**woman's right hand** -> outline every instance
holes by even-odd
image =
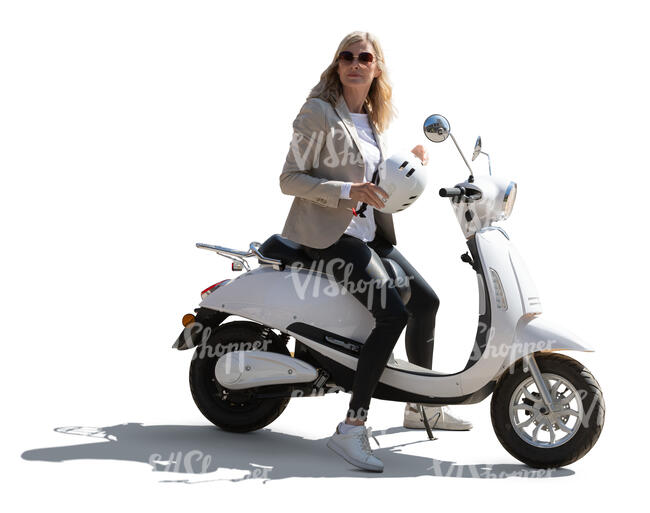
[[[380,209],[384,207],[385,202],[389,196],[385,190],[378,186],[370,182],[365,182],[363,183],[353,183],[350,188],[350,199],[355,200],[359,202],[366,203],[370,206]]]

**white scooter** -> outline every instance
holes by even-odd
[[[476,273],[479,295],[479,316],[474,349],[464,369],[452,374],[444,374],[391,357],[374,392],[374,398],[431,405],[474,404],[491,395],[491,420],[498,439],[513,456],[531,467],[546,468],[565,466],[581,458],[593,447],[603,428],[605,409],[601,388],[589,371],[579,362],[556,351],[566,350],[591,351],[571,334],[542,319],[540,298],[520,256],[504,230],[492,224],[509,216],[514,205],[517,185],[490,174],[475,178],[444,117],[435,115],[427,117],[423,129],[429,141],[442,142],[450,135],[471,173],[467,181],[439,191],[441,196],[449,198],[466,239],[469,252],[460,256]],[[374,319],[365,305],[352,296],[301,250],[301,246],[276,234],[261,244],[253,241],[248,252],[199,243],[197,246],[232,259],[232,270],[247,270],[235,279],[222,280],[203,291],[199,308],[183,317],[184,329],[173,346],[180,350],[196,348],[190,368],[190,386],[195,403],[208,420],[226,431],[247,432],[267,426],[281,414],[291,397],[314,396],[351,389],[360,349],[374,327]],[[404,302],[410,297],[408,277],[395,261],[384,258],[383,262]],[[232,314],[249,320],[223,323]],[[256,258],[261,266],[251,270],[247,259]],[[472,160],[482,152],[480,136]],[[287,346],[291,336],[295,339],[294,353]]]

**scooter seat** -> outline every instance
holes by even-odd
[[[314,260],[305,253],[301,245],[278,234],[274,234],[265,241],[259,248],[260,253],[266,257],[279,260],[286,266],[291,266],[299,262],[303,267],[310,268]],[[393,280],[393,284],[397,289],[403,302],[408,303],[411,293],[410,285],[405,272],[396,262],[388,258],[381,258],[383,264],[389,276]]]
[[[301,245],[278,234],[275,234],[270,237],[259,247],[259,251],[263,256],[279,260],[286,266],[291,266],[298,262],[309,269],[314,260],[305,253]]]

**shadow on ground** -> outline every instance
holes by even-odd
[[[541,478],[567,476],[575,473],[566,468],[538,470],[521,464],[484,464],[458,465],[453,462],[401,453],[401,448],[411,444],[428,443],[425,434],[422,440],[406,444],[383,447],[390,439],[390,435],[410,430],[400,427],[372,432],[383,446],[372,450],[385,463],[384,473],[365,472],[350,465],[326,447],[327,438],[313,440],[265,429],[245,434],[229,433],[212,426],[161,425],[146,426],[138,423],[127,423],[99,428],[81,427],[62,427],[54,430],[61,433],[97,438],[97,443],[85,443],[56,447],[39,448],[25,451],[21,458],[31,461],[64,462],[74,460],[113,460],[138,462],[148,465],[155,471],[169,473],[170,478],[160,482],[182,482],[190,484],[225,479],[201,479],[220,469],[233,469],[245,471],[244,477],[224,480],[231,481],[255,478],[265,481],[297,477],[354,477],[371,478],[427,476],[465,478],[506,478],[510,477]],[[188,474],[188,479],[178,479],[178,473]]]

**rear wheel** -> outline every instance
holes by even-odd
[[[523,360],[519,361],[498,380],[491,402],[491,418],[496,435],[503,446],[510,454],[527,465],[537,468],[551,468],[564,466],[579,460],[593,447],[600,435],[604,424],[605,408],[602,392],[598,383],[591,373],[579,362],[565,355],[551,352],[537,352],[535,359],[553,401],[552,409],[547,408],[530,373],[523,370]]]
[[[275,420],[284,410],[289,402],[290,398],[270,398],[258,399],[246,397],[246,391],[231,391],[220,385],[215,376],[215,367],[218,359],[228,352],[249,349],[263,350],[290,355],[286,346],[274,332],[260,324],[247,321],[236,321],[224,324],[215,329],[206,343],[196,348],[190,368],[189,380],[193,398],[198,408],[209,421],[224,430],[235,432],[247,432],[256,430],[266,426]]]

